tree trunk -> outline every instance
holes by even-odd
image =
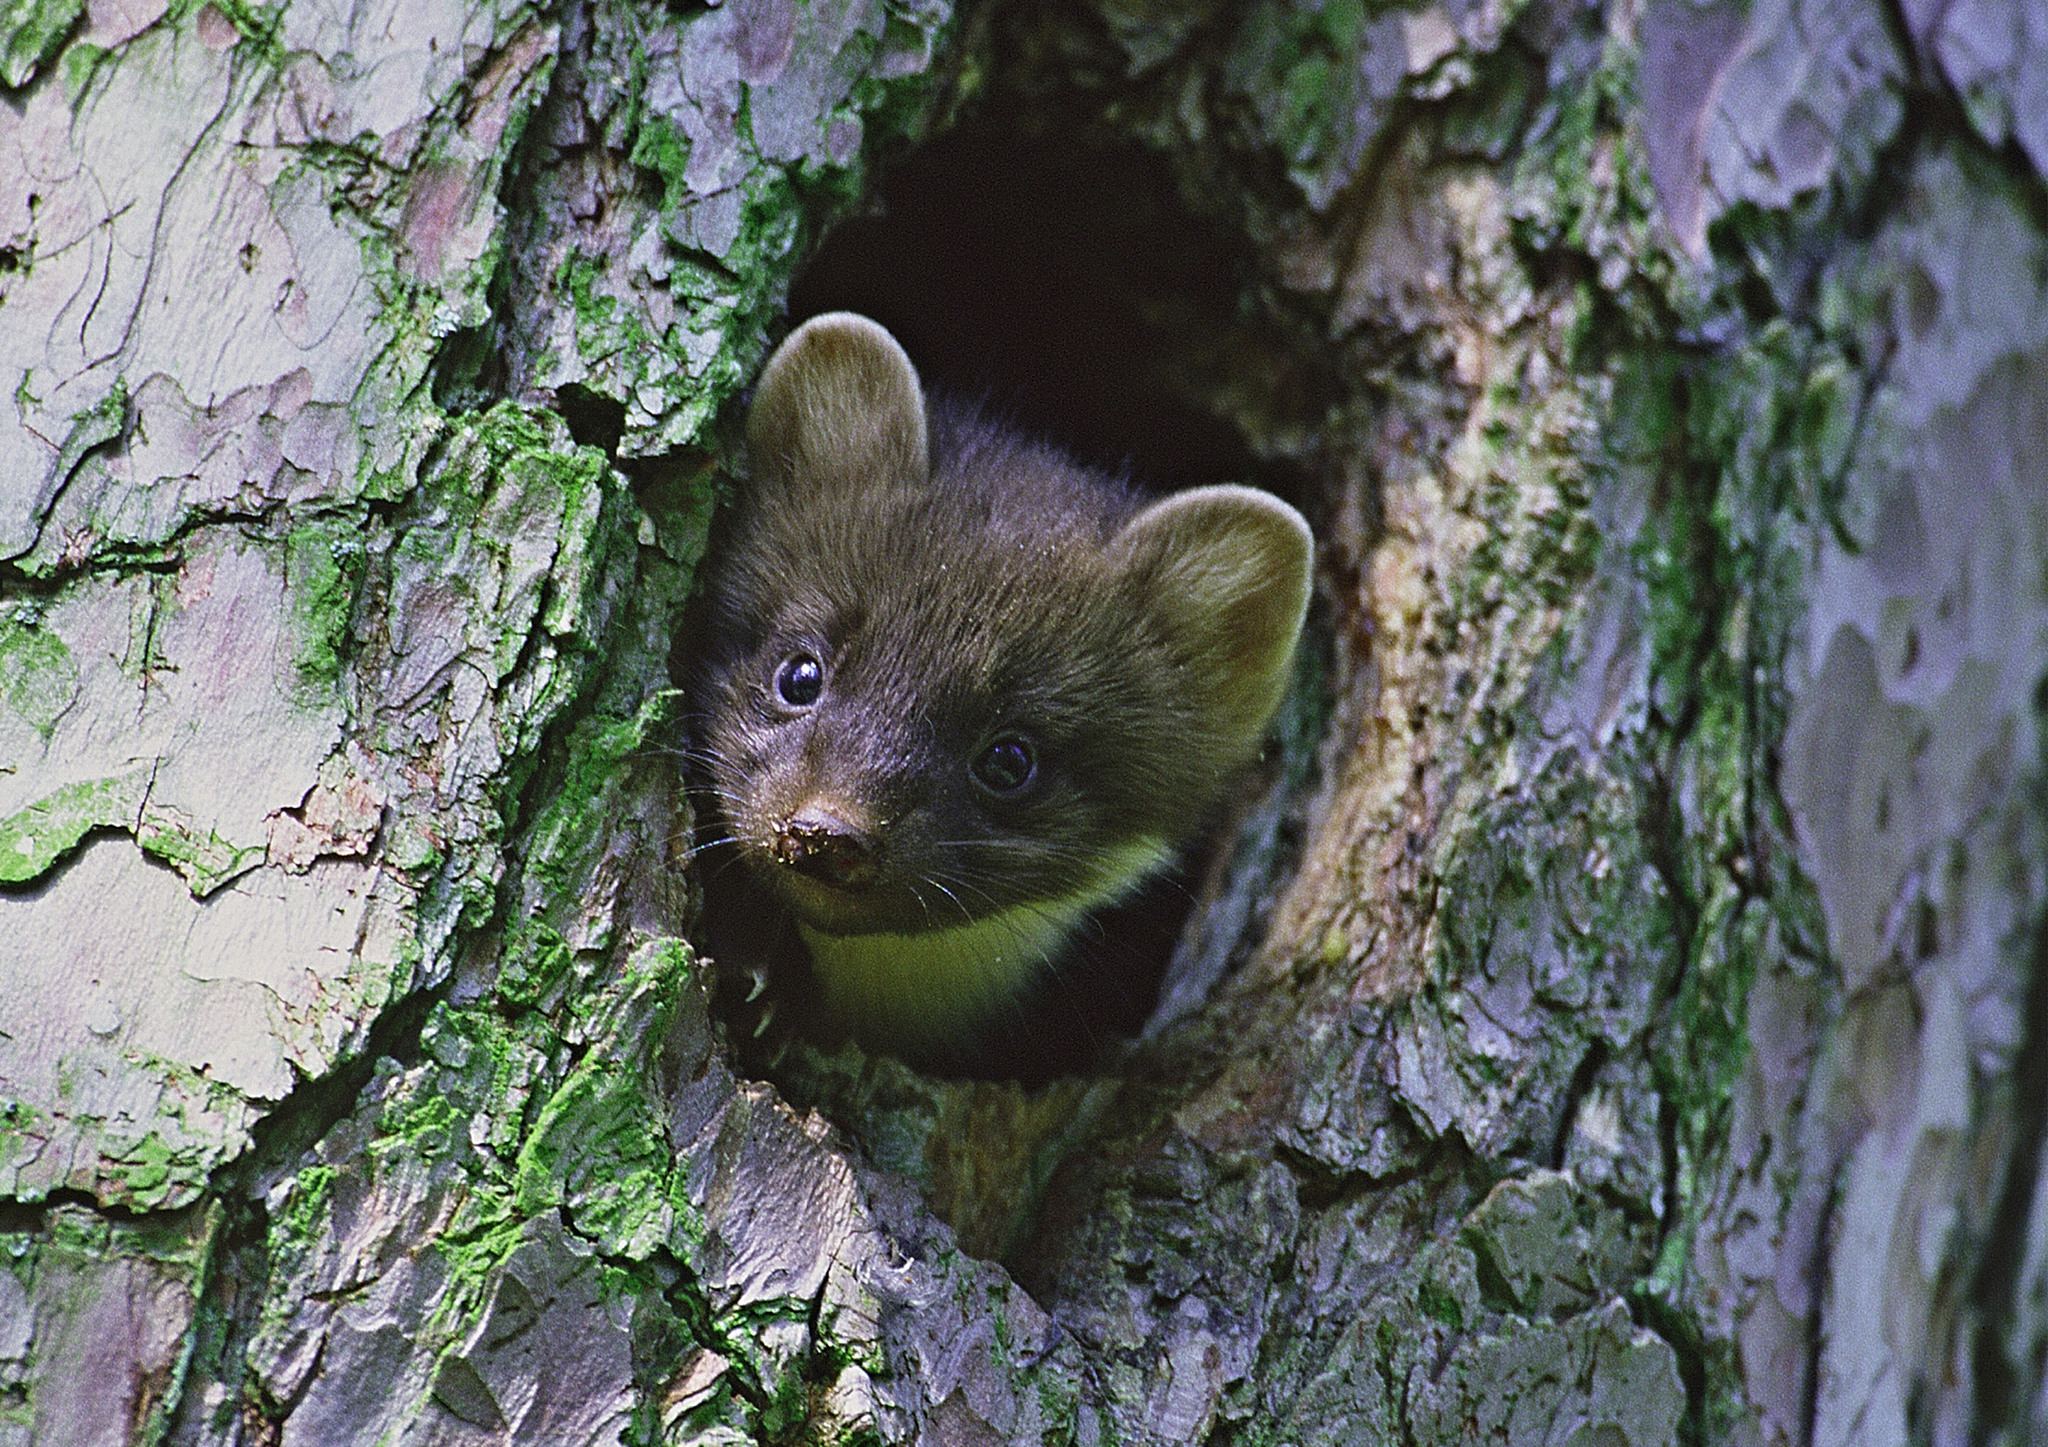
[[[950,12],[944,0],[322,6],[21,0],[0,19],[0,733],[0,1444],[664,1442],[2024,1442],[2048,1436],[2048,819],[2042,808],[2048,645],[2048,23],[2039,4],[1482,0],[1387,12],[1335,1],[1108,0]],[[1322,543],[1317,632],[1271,776],[1208,877],[1146,1037],[1094,1077],[1027,1092],[796,1049],[761,1080],[736,1066],[687,936],[693,901],[665,657],[719,491],[729,429],[801,262],[893,156],[968,107],[1055,144],[1142,145],[1243,260],[1235,290],[1138,308],[1156,375],[1298,487]]]

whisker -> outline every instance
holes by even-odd
[[[693,862],[700,856],[708,853],[715,849],[737,846],[744,842],[736,836],[724,836],[715,838],[694,840],[684,853],[685,860]]]
[[[977,883],[972,877],[956,870],[934,869],[927,872],[927,877],[944,878],[950,882],[972,890],[992,905],[1000,907],[1000,901]]]
[[[719,749],[708,747],[679,748],[666,745],[650,744],[634,752],[639,756],[657,756],[677,758],[689,764],[707,768],[722,768],[734,773],[746,773],[751,771],[748,761],[732,756]]]
[[[691,791],[694,796],[720,806],[719,813],[736,812],[745,809],[750,801],[741,795],[727,791],[704,789]]]
[[[925,915],[928,928],[933,926],[930,906],[917,886],[919,881],[910,880],[906,882],[912,896],[919,904]]]
[[[1104,851],[1080,845],[1070,845],[1048,840],[1004,839],[984,839],[944,839],[931,841],[932,846],[967,852],[979,851],[1001,857],[1004,864],[1014,864],[1019,855],[1034,860],[1065,862],[1070,861],[1096,862],[1101,858]],[[1176,862],[1174,855],[1168,855],[1157,868],[1162,873],[1171,871]]]
[[[708,764],[728,764],[733,761],[715,749],[680,747],[656,743],[646,743],[634,751],[634,756],[654,757],[654,756],[679,758],[691,763]]]
[[[974,917],[963,901],[943,882],[937,876],[927,875],[926,881],[942,892],[960,911],[964,921],[971,924]]]

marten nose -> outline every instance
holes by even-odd
[[[880,845],[872,833],[847,819],[842,813],[815,801],[805,804],[776,826],[772,852],[778,862],[810,877],[840,886],[857,886],[869,883],[878,871]]]

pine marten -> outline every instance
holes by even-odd
[[[752,483],[718,532],[680,662],[705,838],[738,853],[705,869],[712,948],[809,957],[769,963],[808,1033],[925,1059],[952,1057],[1057,959],[1078,924],[1165,867],[1237,769],[1255,754],[1285,688],[1310,593],[1312,536],[1295,508],[1246,486],[1206,486],[1155,500],[968,410],[927,398],[907,354],[880,324],[847,312],[807,321],[774,352],[757,386],[746,428]]]

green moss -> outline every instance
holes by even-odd
[[[43,1114],[19,1098],[0,1099],[0,1163],[14,1163],[39,1146],[51,1128]],[[13,1240],[5,1233],[0,1233],[0,1242]]]
[[[25,85],[44,61],[52,55],[85,8],[85,0],[8,0],[0,6],[0,84],[15,90]]]
[[[136,841],[145,852],[173,866],[186,880],[194,895],[202,897],[261,864],[267,854],[267,844],[238,845],[210,829],[201,831],[190,828],[183,819],[165,813],[147,812],[136,823]]]
[[[694,284],[696,269],[682,262],[671,275],[670,288],[687,307],[684,320],[660,335],[653,334],[642,312],[602,288],[604,262],[571,253],[558,270],[557,285],[566,293],[575,317],[577,352],[583,359],[620,374],[615,385],[652,420],[659,416],[665,436],[681,446],[709,441],[703,432],[724,398],[742,386],[753,361],[751,351],[737,358],[732,350],[733,321],[742,300],[728,279]],[[710,340],[709,355],[693,354],[689,338]]]
[[[1268,4],[1259,7],[1250,21],[1241,54],[1246,68],[1240,81],[1262,111],[1266,132],[1289,165],[1297,183],[1313,193],[1320,172],[1332,164],[1341,146],[1338,126],[1346,120],[1356,63],[1357,32],[1337,38],[1316,11]]]
[[[246,41],[254,41],[267,49],[273,44],[284,18],[285,4],[263,5],[246,0],[176,0],[171,12],[179,22],[187,22],[202,9],[210,7],[230,23]]]
[[[1694,1405],[1693,1432],[1709,1435],[1739,1399],[1730,1352],[1700,1333],[1693,1312],[1692,1246],[1723,1170],[1732,1102],[1749,1052],[1748,1003],[1754,980],[1792,954],[1816,954],[1821,948],[1810,887],[1791,872],[1790,831],[1770,779],[1772,742],[1783,735],[1783,661],[1804,579],[1798,544],[1829,507],[1856,423],[1849,369],[1832,344],[1780,319],[1763,324],[1725,354],[1687,366],[1663,368],[1672,390],[1640,413],[1669,425],[1670,453],[1687,468],[1652,519],[1637,561],[1649,588],[1657,690],[1667,712],[1689,725],[1677,740],[1672,769],[1683,790],[1683,830],[1674,843],[1677,880],[1693,922],[1670,1018],[1676,1023],[1654,1062],[1659,1091],[1670,1113],[1678,1212],[1642,1291],[1646,1310],[1699,1361],[1708,1383]],[[1779,864],[1766,873],[1759,854]]]
[[[636,497],[651,522],[657,546],[678,571],[668,586],[677,604],[685,597],[705,549],[713,516],[723,497],[723,475],[712,452],[679,453],[668,459],[674,466],[661,468],[636,486]]]
[[[672,216],[675,205],[689,192],[685,177],[691,144],[666,117],[648,115],[639,125],[629,157],[633,164],[655,172],[661,181],[664,199]]]
[[[359,456],[357,484],[365,498],[394,501],[404,498],[450,422],[436,397],[436,368],[453,367],[450,339],[491,321],[490,293],[502,269],[506,240],[503,227],[493,227],[480,251],[455,275],[420,277],[408,262],[400,237],[403,210],[371,206],[354,218],[363,274],[374,297],[380,348],[350,404],[366,442]],[[449,167],[470,174],[479,190],[495,194],[505,161],[517,148],[535,106],[546,93],[555,58],[547,55],[522,81],[491,156],[480,163],[452,133],[462,106],[448,106],[444,126],[427,134],[408,169],[418,179]],[[273,190],[309,178],[331,197],[358,197],[389,192],[375,136],[351,145],[313,144],[299,149],[297,162],[272,183]],[[283,9],[242,4],[232,17],[245,34],[260,35],[267,54]],[[455,392],[463,387],[443,376]]]
[[[210,1076],[208,1067],[197,1067],[129,1044],[123,1050],[125,1063],[137,1076],[150,1079],[160,1090],[154,1127],[129,1139],[110,1131],[100,1138],[99,1203],[140,1213],[186,1206],[203,1196],[214,1172],[248,1146],[241,1127],[247,1102],[237,1089]]]
[[[388,865],[419,878],[430,875],[446,858],[444,851],[428,831],[424,820],[401,819],[392,825],[386,836],[384,856]]]
[[[641,1258],[666,1238],[676,1215],[690,1215],[667,1137],[666,1120],[650,1086],[651,1058],[625,1051],[626,1042],[663,1040],[680,996],[697,966],[695,954],[680,941],[663,941],[636,953],[618,987],[592,1002],[600,1008],[581,1013],[580,1030],[596,1043],[539,1111],[517,1161],[519,1209],[530,1213],[566,1199],[574,1203],[579,1229],[613,1253]]]
[[[1425,1316],[1455,1330],[1462,1330],[1464,1325],[1463,1312],[1456,1294],[1433,1279],[1425,1278],[1416,1285],[1416,1304]]]
[[[68,99],[75,103],[82,95],[101,64],[112,52],[88,42],[81,41],[65,49],[61,61],[63,85]]]
[[[500,969],[496,993],[506,1007],[526,1009],[542,1009],[554,1007],[576,971],[576,954],[556,929],[542,920],[521,925],[513,934]]]
[[[80,781],[62,787],[0,822],[0,883],[19,883],[34,879],[71,850],[94,828],[134,828],[147,780],[146,770],[113,777]]]
[[[79,673],[75,659],[61,638],[52,630],[12,618],[0,618],[0,704],[20,716],[48,740],[60,715],[76,695]]]
[[[1282,133],[1299,137],[1293,148],[1298,159],[1306,160],[1315,155],[1331,126],[1331,73],[1334,67],[1332,58],[1322,54],[1309,54],[1301,57],[1285,72],[1280,93],[1283,108],[1277,118]]]
[[[302,678],[325,696],[339,679],[346,659],[356,591],[364,570],[363,531],[354,519],[323,519],[294,528],[286,539],[286,590],[293,612],[297,645],[294,662]]]
[[[453,1146],[458,1132],[466,1131],[467,1117],[449,1097],[437,1094],[412,1099],[404,1111],[386,1111],[380,1123],[387,1133],[379,1143],[379,1149],[408,1152],[429,1159],[445,1157]]]
[[[667,733],[677,698],[666,690],[647,699],[633,718],[591,717],[577,724],[560,788],[545,810],[534,819],[533,846],[528,867],[535,879],[553,888],[571,883],[571,873],[601,848],[614,821],[621,767]]]
[[[1806,552],[1816,529],[1833,525],[1865,404],[1850,337],[1853,308],[1821,306],[1842,328],[1756,313],[1769,288],[1747,268],[1773,269],[1775,255],[1795,255],[1817,220],[1747,213],[1733,218],[1748,260],[1720,277],[1721,294],[1689,297],[1670,285],[1663,298],[1703,334],[1733,339],[1708,350],[1673,343],[1674,314],[1608,313],[1593,340],[1609,352],[1614,383],[1603,425],[1607,495],[1644,500],[1643,522],[1614,560],[1640,588],[1651,695],[1645,734],[1632,750],[1614,750],[1607,767],[1633,769],[1645,789],[1639,835],[1667,899],[1672,966],[1649,1047],[1676,1210],[1664,1220],[1655,1260],[1631,1294],[1639,1310],[1686,1359],[1694,1386],[1687,1433],[1711,1441],[1742,1398],[1731,1346],[1705,1333],[1692,1252],[1725,1173],[1732,1103],[1749,1055],[1748,998],[1762,973],[1825,954],[1811,887],[1797,875],[1791,832],[1773,783],[1774,750],[1783,735],[1785,656],[1805,591]],[[1648,298],[1664,283],[1654,245],[1636,242],[1639,179],[1625,167],[1616,198],[1602,201],[1585,185],[1585,168],[1625,102],[1609,60],[1589,95],[1560,100],[1548,130],[1547,179],[1524,192],[1523,241],[1621,256],[1640,243],[1623,288]],[[1644,917],[1603,916],[1600,938],[1637,940]],[[1617,826],[1601,825],[1603,840],[1627,837]]]
[[[400,819],[393,824],[386,857],[419,877],[428,891],[421,918],[436,921],[452,915],[469,927],[483,927],[497,908],[502,861],[496,847],[518,823],[548,728],[560,726],[564,712],[582,705],[606,646],[600,635],[629,580],[636,517],[625,486],[599,449],[576,446],[562,421],[552,414],[503,404],[454,424],[439,466],[422,480],[390,558],[400,587],[419,579],[446,595],[455,617],[474,616],[458,641],[483,667],[498,699],[493,706],[503,760],[491,779],[487,806],[476,808],[466,837],[432,821]]]
[[[330,1205],[334,1185],[339,1174],[335,1167],[323,1163],[306,1167],[299,1172],[282,1211],[272,1222],[273,1231],[280,1234],[283,1240],[309,1245],[316,1240]]]
[[[567,499],[603,482],[609,468],[601,450],[575,445],[558,416],[505,401],[477,416],[460,419],[447,442],[447,463],[421,482],[430,500],[452,523],[488,529],[496,541],[508,541],[519,535],[529,513],[542,507],[556,513],[568,511]],[[452,535],[446,524],[438,527],[409,529],[403,546],[425,557],[442,557]]]
[[[1068,1447],[1079,1439],[1079,1398],[1074,1383],[1058,1379],[1048,1372],[1036,1375],[1034,1386],[1042,1419],[1044,1441],[1052,1447]]]
[[[1574,254],[1590,262],[1600,278],[1602,304],[1621,307],[1647,336],[1667,336],[1672,319],[1661,308],[1693,302],[1690,268],[1675,264],[1667,251],[1656,195],[1631,117],[1639,115],[1635,52],[1627,42],[1610,38],[1592,68],[1551,87],[1534,109],[1523,148],[1513,167],[1509,211],[1518,244],[1531,253]]]
[[[504,1014],[494,1002],[437,1006],[421,1033],[422,1066],[389,1078],[365,1157],[373,1174],[404,1178],[430,1172],[459,1185],[457,1210],[439,1234],[417,1245],[434,1256],[447,1285],[420,1337],[422,1346],[445,1353],[456,1349],[489,1301],[495,1275],[527,1239],[532,1219],[559,1211],[602,1250],[600,1291],[613,1300],[662,1300],[662,1284],[644,1263],[667,1252],[669,1217],[681,1207],[681,1186],[650,1072],[694,959],[685,945],[671,940],[642,951],[615,977],[589,982],[550,1016],[531,1011]],[[322,1164],[300,1172],[272,1234],[273,1279],[287,1282],[310,1244],[331,1231],[336,1168]],[[710,1327],[708,1308],[698,1299],[688,1312],[747,1371],[747,1341],[765,1319],[803,1321],[807,1303]],[[278,1317],[265,1330],[283,1332],[289,1324]]]
[[[160,1135],[153,1133],[143,1136],[114,1162],[115,1169],[106,1173],[120,1183],[121,1190],[139,1203],[145,1204],[161,1199],[179,1161]]]
[[[739,276],[755,305],[778,300],[801,244],[817,234],[817,223],[812,220],[849,203],[859,194],[855,174],[835,168],[756,171],[743,184],[744,203],[739,235],[722,260]],[[751,377],[750,359],[727,357],[728,364],[739,364],[741,384]]]
[[[1497,164],[1514,152],[1526,131],[1531,114],[1542,93],[1542,74],[1528,55],[1513,47],[1475,58],[1473,81],[1448,99],[1441,141],[1451,155],[1476,156]]]

